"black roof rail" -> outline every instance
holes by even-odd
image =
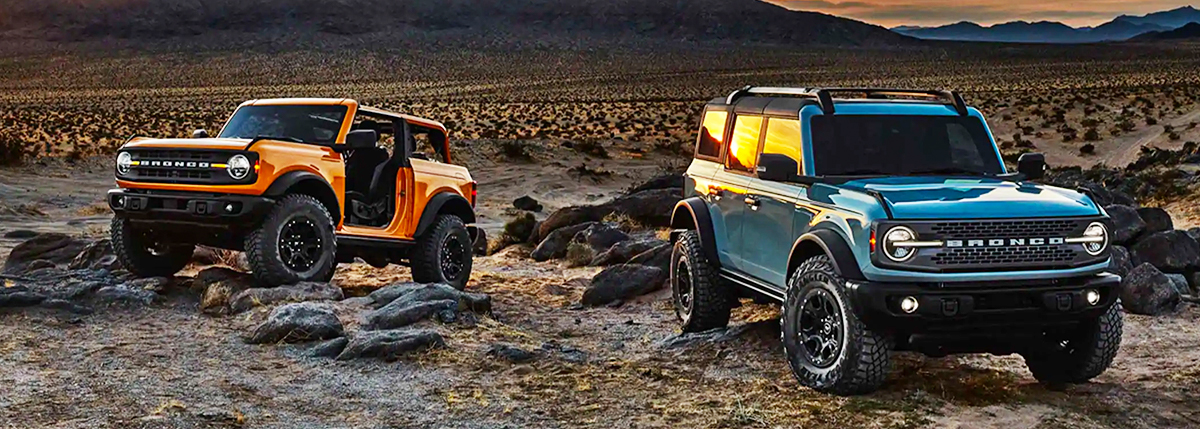
[[[917,97],[935,98],[943,101],[948,105],[952,105],[958,114],[964,116],[968,115],[967,107],[963,98],[957,92],[942,90],[916,90],[881,88],[821,88],[812,90],[818,94],[825,93],[844,92],[861,93],[865,94],[867,98],[876,98],[890,96]]]
[[[760,87],[746,86],[731,93],[726,100],[726,104],[732,105],[741,97],[753,95],[778,96],[788,96],[815,99],[819,103],[822,110],[825,114],[832,114],[834,110],[832,98],[827,94],[823,96],[809,89],[803,88],[773,87]]]

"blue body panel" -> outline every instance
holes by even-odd
[[[1065,218],[1107,215],[1088,196],[1076,191],[1037,184],[990,177],[958,176],[885,177],[854,180],[842,183],[819,183],[808,186],[791,183],[767,182],[752,176],[734,175],[724,171],[722,163],[697,159],[689,170],[687,196],[699,196],[707,201],[713,218],[713,230],[723,268],[729,268],[783,289],[788,275],[786,271],[790,251],[800,238],[816,229],[834,230],[847,244],[866,281],[920,283],[999,281],[1076,277],[1101,273],[1108,268],[1108,262],[1064,270],[953,272],[908,271],[878,267],[872,261],[870,242],[872,229],[879,221]],[[879,102],[840,102],[836,104],[836,115],[923,115],[958,116],[953,107],[934,103]],[[813,153],[810,118],[824,114],[818,106],[808,105],[800,110],[802,141],[798,142],[805,154]],[[968,115],[980,119],[995,149],[994,139],[981,112],[968,107]],[[807,174],[817,171],[811,156],[803,156],[802,168]],[[757,208],[737,210],[738,204],[746,208],[752,199],[759,202]]]

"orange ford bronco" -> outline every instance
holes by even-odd
[[[115,213],[111,229],[113,248],[124,267],[140,276],[171,276],[188,264],[196,244],[245,251],[255,278],[266,286],[331,279],[337,263],[358,258],[380,269],[392,263],[410,265],[416,282],[443,282],[464,289],[472,268],[472,242],[476,235],[474,208],[477,187],[466,168],[452,164],[446,127],[437,122],[359,105],[350,99],[279,99],[250,101],[240,105],[215,139],[202,130],[194,131],[192,139],[133,139],[119,150],[116,161],[117,189],[109,191],[107,201]]]

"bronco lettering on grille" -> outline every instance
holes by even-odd
[[[1040,238],[1023,238],[995,239],[945,240],[945,247],[950,248],[975,247],[1007,247],[1057,245],[1061,245],[1065,243],[1065,238]]]

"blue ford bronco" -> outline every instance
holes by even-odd
[[[855,88],[815,89],[747,87],[706,104],[693,161],[686,174],[685,197],[675,208],[672,220],[673,251],[670,277],[674,306],[686,332],[724,327],[741,298],[782,303],[781,331],[785,355],[798,382],[819,391],[842,395],[864,394],[879,389],[887,376],[891,351],[913,351],[936,357],[960,353],[1020,354],[1037,380],[1054,385],[1084,382],[1101,374],[1111,363],[1121,342],[1122,315],[1116,303],[1120,278],[1108,273],[1111,221],[1087,193],[1032,183],[1046,173],[1042,154],[1025,154],[1017,162],[1017,172],[1008,172],[982,115],[954,92]]]

